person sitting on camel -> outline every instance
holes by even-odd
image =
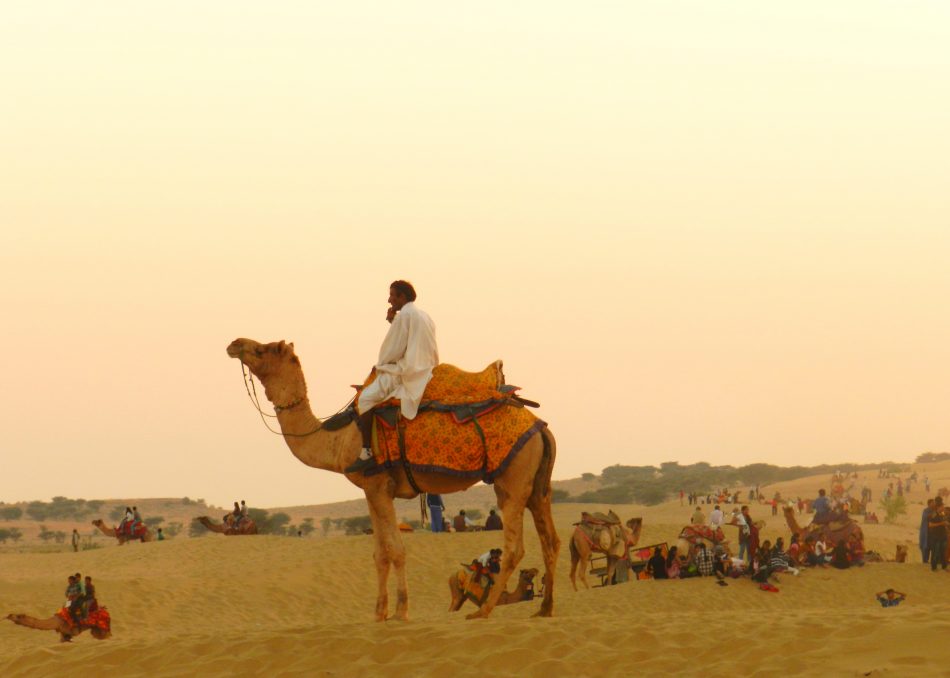
[[[819,489],[819,497],[812,502],[812,507],[815,513],[815,515],[812,522],[816,524],[826,524],[832,520],[831,504],[824,489]]]
[[[131,526],[134,521],[134,515],[131,507],[127,506],[125,510],[125,514],[123,519],[120,523],[119,528],[119,533],[126,533],[127,529],[131,532]]]
[[[387,319],[391,324],[380,350],[377,364],[374,368],[376,379],[361,392],[356,405],[359,415],[358,426],[362,435],[362,448],[356,461],[345,469],[345,473],[365,472],[376,465],[372,450],[372,428],[373,408],[392,398],[399,398],[401,415],[410,420],[415,418],[426,386],[431,378],[433,369],[439,363],[434,324],[429,316],[415,305],[416,293],[412,285],[405,280],[397,280],[390,285]]]

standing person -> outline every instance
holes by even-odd
[[[743,517],[749,530],[748,543],[750,562],[757,551],[759,547],[759,529],[755,524],[750,514],[748,506],[742,506],[741,511]]]
[[[372,409],[389,398],[399,398],[402,417],[411,420],[415,418],[426,386],[431,378],[433,368],[439,363],[435,325],[431,318],[415,305],[416,292],[409,282],[398,280],[390,284],[387,319],[391,324],[380,350],[375,370],[376,379],[360,393],[357,403],[359,415],[358,424],[362,437],[362,447],[358,459],[345,469],[345,473],[364,472],[376,465],[372,450]]]
[[[720,529],[724,522],[724,516],[719,504],[716,504],[714,510],[710,514],[709,522],[710,526],[714,531]]]
[[[929,563],[930,557],[930,550],[928,546],[928,529],[930,516],[933,512],[935,503],[933,499],[929,499],[926,506],[922,511],[920,528],[919,533],[919,547],[921,551],[922,561],[925,565]]]
[[[71,539],[71,544],[74,552],[78,552],[79,548],[80,540],[80,536],[77,529],[73,528]]]
[[[737,506],[733,509],[730,524],[736,525],[739,530],[739,549],[738,558],[745,561],[745,557],[748,552],[750,531],[747,522]],[[750,558],[751,561],[751,554],[749,554]]]
[[[684,491],[682,488],[679,492],[679,495],[680,505],[683,506],[684,495]]]
[[[928,522],[928,546],[930,550],[931,564],[931,570],[935,572],[939,563],[943,570],[947,570],[947,561],[946,557],[947,541],[948,515],[943,503],[943,497],[938,495],[934,500],[934,508]]]
[[[704,525],[706,521],[705,515],[701,509],[698,504],[697,505],[693,514],[690,521],[692,525]]]
[[[804,507],[804,501],[799,497],[797,501],[797,507],[799,516],[803,513]]]
[[[430,515],[431,530],[433,533],[444,532],[443,515],[445,508],[441,495],[429,493],[427,495],[426,502]]]

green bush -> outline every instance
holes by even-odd
[[[0,519],[9,521],[13,520],[17,520],[21,518],[23,514],[23,510],[19,507],[15,506],[6,506],[1,508],[0,509]]]
[[[889,498],[881,498],[879,504],[884,514],[884,523],[895,523],[898,517],[907,513],[907,503],[905,497],[900,495],[893,495]]]

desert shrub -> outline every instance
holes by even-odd
[[[164,522],[164,518],[161,516],[154,516],[152,517],[146,518],[142,521],[149,527],[152,528],[156,528]]]
[[[163,527],[163,532],[165,536],[170,538],[174,537],[179,534],[183,526],[182,522],[171,522]]]
[[[591,473],[587,472],[589,473],[583,473],[581,477],[585,481],[592,481],[596,480],[597,476],[595,474]]]
[[[884,523],[895,523],[898,517],[907,513],[907,503],[904,496],[894,495],[889,498],[881,498],[879,504],[884,514]]]
[[[557,503],[561,503],[573,501],[567,490],[557,489],[552,489],[551,494],[551,498],[552,502]]]
[[[372,528],[372,523],[369,515],[363,515],[365,516],[360,516],[343,519],[343,527],[346,535],[362,534],[366,530]]]

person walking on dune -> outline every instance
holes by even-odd
[[[362,438],[362,448],[356,461],[345,469],[346,473],[364,472],[376,465],[372,450],[372,426],[373,408],[391,398],[399,398],[401,415],[410,420],[415,418],[426,386],[431,379],[432,371],[439,362],[434,323],[429,316],[415,305],[416,292],[410,282],[399,279],[390,285],[387,319],[391,324],[380,350],[375,370],[376,379],[361,392],[357,402],[358,425]]]

